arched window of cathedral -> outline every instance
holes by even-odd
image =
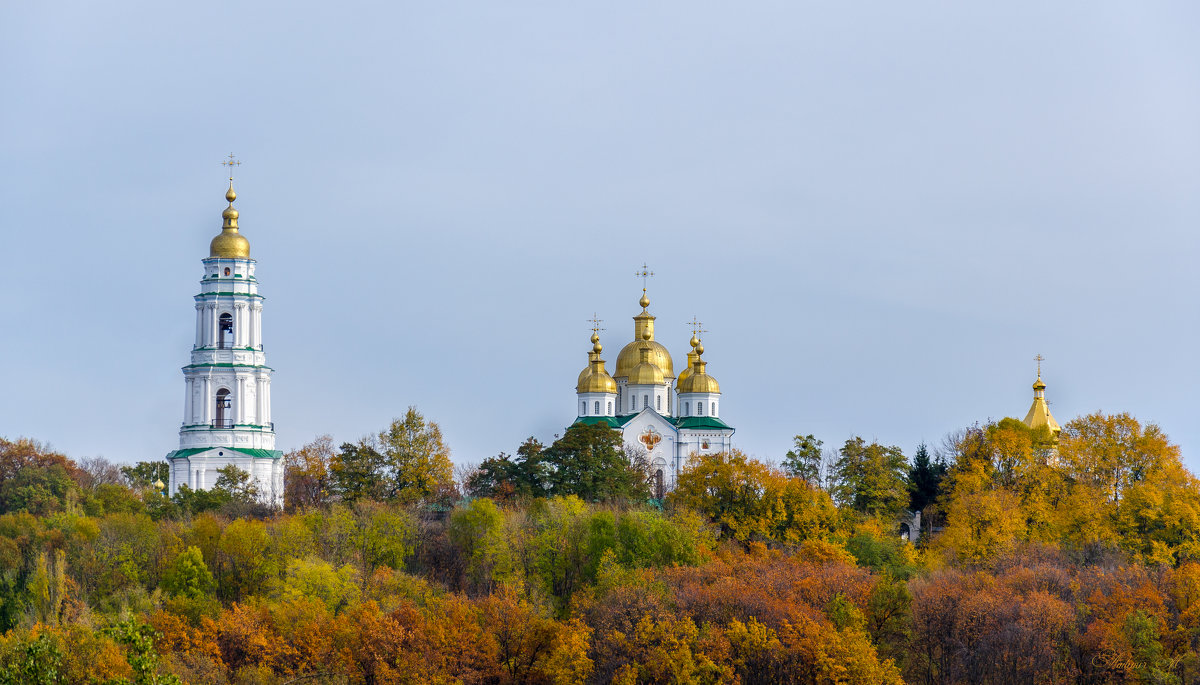
[[[585,401],[581,401],[581,405],[580,414],[581,416],[586,415],[586,403]]]
[[[704,413],[704,404],[701,400],[700,402],[697,402],[697,415],[701,417]]]
[[[642,402],[643,409],[648,408],[649,408],[649,396],[647,395],[643,395],[643,404]]]
[[[599,415],[600,413],[600,402],[595,400],[594,405],[594,414]]]
[[[232,344],[233,332],[233,320],[231,315],[227,312],[221,314],[219,318],[218,333],[218,349],[226,349]]]
[[[684,406],[683,416],[688,416],[690,413],[690,403],[685,401]]]
[[[655,475],[655,493],[656,499],[662,499],[665,495],[665,486],[663,470],[661,468],[656,470]]]
[[[610,400],[607,404],[607,414],[611,416],[613,412],[613,404]]]
[[[717,404],[715,400],[710,403],[710,415],[714,417],[718,415]]]
[[[223,388],[216,393],[216,408],[214,426],[216,428],[232,428],[231,405],[230,390]]]
[[[656,399],[656,409],[657,411],[661,411],[662,407],[662,396],[657,394]]]

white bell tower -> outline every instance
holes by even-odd
[[[270,384],[272,369],[266,365],[261,322],[263,296],[259,295],[254,260],[250,258],[249,242],[238,230],[238,210],[232,206],[236,198],[231,175],[221,233],[211,241],[209,258],[202,260],[204,271],[199,294],[195,296],[196,334],[189,364],[183,368],[185,387],[184,418],[180,432],[180,447],[166,456],[170,466],[169,495],[175,495],[184,484],[195,491],[215,486],[219,469],[231,464],[250,474],[263,503],[283,506],[283,454],[275,449],[275,436],[270,407]],[[226,165],[239,164],[231,156]]]

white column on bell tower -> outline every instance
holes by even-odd
[[[239,233],[238,212],[232,205],[236,198],[231,177],[221,233],[211,240],[209,256],[202,260],[204,268],[200,291],[196,296],[196,337],[189,364],[184,369],[186,399],[178,449],[166,456],[171,465],[170,496],[183,487],[211,487],[217,480],[216,470],[231,464],[252,475],[263,502],[281,506],[283,499],[283,469],[276,464],[282,454],[275,449],[275,435],[270,420],[270,381],[272,370],[266,364],[259,323],[262,301],[255,274],[256,261],[250,257],[249,242]],[[220,345],[219,321],[224,314],[234,329],[225,333],[226,345]],[[219,406],[218,397],[228,399],[228,406]]]

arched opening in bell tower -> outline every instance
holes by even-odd
[[[232,428],[232,423],[230,390],[223,388],[216,393],[216,407],[214,427],[219,428]]]
[[[227,312],[221,314],[219,318],[218,333],[218,349],[228,349],[232,346],[233,336],[233,319],[231,314]]]

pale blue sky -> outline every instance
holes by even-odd
[[[223,156],[237,153],[240,222],[258,260],[279,447],[287,450],[326,432],[342,442],[379,429],[411,404],[442,424],[458,462],[476,462],[535,435],[547,441],[573,419],[575,377],[586,364],[588,317],[599,313],[609,369],[632,330],[643,260],[658,273],[649,286],[659,336],[682,364],[692,316],[705,321],[708,369],[723,384],[723,417],[737,428],[735,443],[757,457],[779,459],[796,433],[813,433],[831,445],[857,434],[912,450],[973,422],[1027,412],[1036,353],[1044,354],[1048,398],[1060,423],[1092,410],[1125,411],[1161,425],[1200,469],[1200,277],[1195,266],[1200,253],[1200,7],[1196,3],[692,2],[508,3],[5,3],[3,7],[0,200],[5,208],[0,286],[0,436],[34,436],[75,457],[98,455],[121,461],[159,458],[176,447],[201,263],[224,206]]]

